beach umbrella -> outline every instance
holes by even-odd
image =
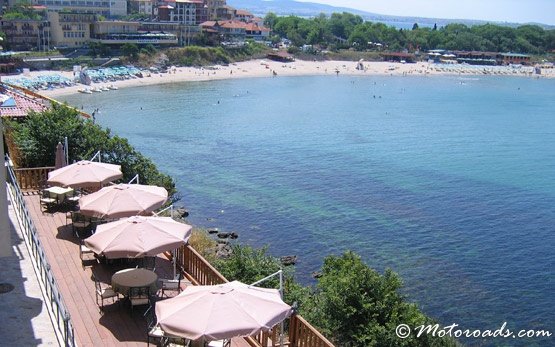
[[[166,201],[168,197],[168,193],[166,189],[162,187],[136,184],[117,184],[119,185],[107,186],[94,193],[82,197],[79,201],[80,211],[83,215],[100,218],[117,218],[128,217],[140,214],[146,214],[155,210],[162,206]]]
[[[169,217],[162,217],[152,216],[148,217],[140,216],[134,216],[128,218],[109,223],[99,225],[96,230],[95,234],[85,240],[85,245],[97,254],[101,254],[107,258],[137,258],[149,256],[154,256],[165,251],[169,251],[186,244],[191,234],[192,226],[178,222]]]
[[[251,336],[263,331],[267,331],[287,318],[292,312],[292,308],[282,301],[278,290],[262,288],[244,284],[236,280],[225,284],[208,286],[189,286],[180,294],[173,298],[157,302],[155,309],[158,323],[162,330],[169,334],[195,340],[201,339],[210,341],[240,337]]]
[[[59,142],[56,147],[55,158],[55,169],[59,169],[67,165],[66,161],[66,157],[64,151],[63,145]]]
[[[75,188],[96,186],[107,183],[120,178],[123,176],[119,165],[87,161],[81,161],[68,165],[48,173],[48,185],[69,186]]]

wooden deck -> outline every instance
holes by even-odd
[[[76,342],[79,346],[143,346],[147,343],[146,333],[147,325],[142,315],[143,310],[136,310],[133,314],[128,306],[105,302],[104,314],[101,313],[96,303],[95,286],[92,276],[93,270],[101,282],[110,283],[111,275],[122,268],[111,265],[94,264],[83,269],[79,255],[79,242],[72,232],[71,224],[66,225],[66,212],[42,213],[39,202],[39,195],[34,192],[25,192],[25,200],[31,216],[36,226],[47,257],[64,301],[70,314],[74,330]],[[160,278],[170,278],[172,274],[172,265],[166,258],[158,257],[156,261],[156,272]],[[238,347],[249,346],[244,339],[239,338],[232,341],[232,347]]]

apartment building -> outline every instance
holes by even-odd
[[[97,19],[97,15],[90,13],[59,12],[49,11],[47,17],[50,24],[52,45],[58,47],[70,48],[84,46],[91,38],[91,26]]]
[[[204,3],[207,9],[208,15],[208,20],[215,20],[219,17],[217,17],[217,12],[218,8],[225,6],[226,6],[226,0],[205,0]]]
[[[49,21],[45,19],[41,20],[12,19],[10,20],[0,20],[0,30],[5,33],[6,40],[2,45],[9,47],[10,50],[19,51],[37,50],[42,51],[50,50],[51,44],[51,29]]]
[[[106,17],[121,16],[127,15],[127,0],[32,0],[31,4],[46,6],[49,11],[67,11],[85,13],[89,13],[106,16]]]
[[[155,10],[156,8],[156,1],[154,0],[130,0],[128,5],[130,9],[128,9],[130,13],[136,13],[148,15],[151,19],[152,18],[157,14]]]

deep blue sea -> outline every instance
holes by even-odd
[[[466,329],[498,329],[505,321],[512,330],[540,328],[555,331],[555,80],[508,77],[376,77],[322,76],[318,77],[285,77],[188,83],[123,89],[99,94],[70,96],[61,98],[88,111],[98,108],[97,122],[123,137],[175,179],[192,224],[239,232],[239,241],[257,246],[268,245],[272,255],[298,255],[297,276],[309,284],[312,272],[320,268],[324,256],[351,250],[358,252],[369,266],[381,271],[389,267],[403,276],[407,296],[444,325],[455,323]],[[555,337],[545,340],[498,341],[494,344],[555,345]]]

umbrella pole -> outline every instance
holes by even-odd
[[[66,136],[64,139],[64,146],[65,146],[64,150],[66,158],[66,165],[67,165],[71,164],[69,163],[68,146],[68,139]]]
[[[174,249],[172,252],[173,274],[173,279],[177,278],[176,277],[176,252]]]

